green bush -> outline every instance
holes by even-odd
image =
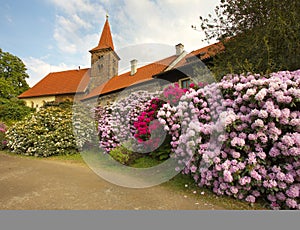
[[[126,147],[122,145],[120,146],[119,146],[110,151],[110,153],[109,153],[111,157],[120,163],[124,165],[128,165],[132,164],[135,160],[141,157],[141,154],[138,154],[131,151]]]
[[[71,109],[73,105],[73,102],[72,102],[68,100],[67,101],[59,102],[51,101],[53,102],[46,102],[43,106],[43,108],[56,107],[58,107],[64,109]]]
[[[0,117],[0,121],[2,121],[8,124],[11,124],[21,120],[36,110],[31,108],[30,108],[25,105],[24,101],[18,100],[20,99],[14,98],[8,99],[0,98],[0,112],[1,110]]]
[[[24,120],[17,123],[8,130],[6,134],[7,140],[7,144],[10,150],[15,153],[33,156],[47,157],[53,155],[66,155],[75,153],[77,149],[75,138],[73,134],[72,117],[72,109],[64,109],[57,107],[49,107],[43,109]]]
[[[170,145],[171,139],[169,135],[168,135],[166,139],[162,145],[158,148],[150,153],[149,155],[155,159],[159,161],[163,161],[169,159],[172,152],[171,149],[171,143]]]

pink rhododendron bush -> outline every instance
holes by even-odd
[[[231,75],[225,76],[220,83],[212,84],[197,90],[191,87],[181,99],[177,107],[166,103],[158,113],[159,120],[172,137],[172,146],[179,163],[185,165],[183,173],[191,174],[198,185],[211,188],[215,193],[220,195],[224,194],[253,203],[259,198],[267,199],[273,209],[300,209],[300,201],[299,197],[300,181],[300,71],[293,72],[278,72],[266,77],[258,75],[249,75],[245,76]]]
[[[300,71],[284,72],[273,73],[268,76],[254,75],[229,75],[224,77],[221,82],[207,85],[199,84],[191,84],[190,89],[180,89],[178,85],[170,86],[163,91],[161,99],[154,95],[143,93],[143,97],[136,93],[113,106],[97,109],[98,117],[98,128],[100,140],[100,146],[108,152],[120,144],[123,138],[130,133],[134,142],[142,144],[147,143],[156,147],[158,139],[168,140],[172,150],[171,156],[177,160],[179,166],[175,170],[191,175],[199,186],[204,186],[210,188],[218,195],[227,195],[252,203],[260,199],[267,201],[273,209],[300,209]],[[161,128],[168,135],[160,136],[155,131]]]
[[[135,140],[134,136],[136,132],[136,128],[133,124],[138,121],[138,117],[149,105],[149,101],[157,94],[149,93],[142,91],[138,91],[125,98],[121,99],[117,101],[112,105],[103,107],[99,106],[95,108],[96,119],[98,122],[98,133],[100,140],[100,146],[104,151],[108,153],[113,149],[121,145],[121,143],[128,142],[134,142]]]

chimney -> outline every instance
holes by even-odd
[[[130,61],[131,65],[131,76],[135,75],[137,71],[137,62],[139,62],[135,59]]]
[[[184,50],[184,45],[180,43],[175,46],[176,50],[176,56],[177,56],[181,55]]]

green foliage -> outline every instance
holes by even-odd
[[[0,98],[0,121],[2,121],[8,124],[10,124],[14,123],[23,119],[30,114],[36,110],[26,106],[24,102],[16,98],[7,99],[3,98]]]
[[[65,155],[77,153],[77,147],[74,135],[73,134],[72,117],[72,113],[71,109],[62,109],[58,107],[49,107],[41,110],[30,117],[17,123],[7,131],[8,148],[14,152],[14,153],[35,156],[47,157],[53,155]]]
[[[171,150],[171,143],[170,145],[171,140],[170,136],[167,136],[167,137],[163,144],[157,149],[150,153],[150,156],[157,160],[162,161],[163,161],[169,158],[172,151]]]
[[[29,77],[26,72],[26,68],[22,60],[15,56],[7,52],[3,52],[1,48],[0,50],[0,97],[3,98],[7,98],[16,97],[28,89],[29,89],[29,87],[25,79]]]
[[[200,17],[201,22],[201,26],[206,35],[206,40],[217,39],[223,42],[225,47],[225,51],[218,54],[214,59],[211,65],[211,69],[216,75],[218,79],[229,73],[246,73],[248,72],[264,74],[281,70],[295,70],[300,68],[300,16],[299,12],[300,6],[300,1],[295,0],[222,0],[220,5],[215,8],[216,16],[211,15],[207,18]]]
[[[3,52],[0,48],[0,121],[3,121],[8,124],[11,124],[24,118],[34,110],[29,108],[25,106],[25,103],[17,99],[16,97],[28,89],[30,89],[25,79],[29,77],[26,73],[26,68],[23,62],[17,57],[9,53]]]
[[[115,160],[122,164],[127,165],[131,164],[141,155],[136,154],[128,149],[128,148],[122,145],[120,146],[119,146],[110,151],[109,155]]]
[[[0,78],[0,98],[10,98],[11,96],[11,92],[13,91],[13,87],[10,85],[8,83],[4,78]]]
[[[51,101],[53,102],[48,102],[44,103],[43,108],[56,107],[58,107],[64,109],[71,109],[73,105],[73,102],[66,100],[68,101],[59,102]]]

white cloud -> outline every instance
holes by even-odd
[[[99,32],[94,29],[100,25],[100,19],[104,19],[105,11],[102,5],[98,2],[92,2],[89,0],[48,0],[56,7],[57,11],[56,17],[55,28],[53,33],[53,37],[60,52],[64,54],[73,55],[77,55],[81,57],[90,49],[94,47],[98,43],[96,43],[99,38]]]
[[[94,11],[94,5],[88,0],[47,0],[52,3],[57,7],[65,12],[68,12],[69,14],[73,14],[77,12],[89,13]]]
[[[106,11],[110,16],[110,23],[116,50],[133,45],[138,45],[147,43],[162,44],[174,46],[180,42],[184,44],[187,51],[195,50],[207,44],[200,41],[205,37],[203,33],[193,30],[190,25],[200,24],[199,16],[206,16],[211,13],[220,0],[138,0],[48,0],[56,9],[56,18],[53,36],[55,43],[50,45],[52,57],[55,55],[68,58],[68,60],[55,63],[55,59],[50,61],[55,65],[48,64],[49,61],[32,57],[25,59],[28,71],[32,77],[30,80],[31,85],[51,71],[61,70],[69,68],[77,68],[77,65],[86,66],[90,66],[90,55],[88,51],[97,45],[104,22]],[[56,51],[56,55],[52,52]]]
[[[71,65],[71,66],[61,63],[58,65],[49,65],[51,64],[45,62],[44,60],[31,57],[27,58],[23,58],[23,60],[27,68],[27,73],[28,73],[30,77],[27,81],[30,86],[34,85],[44,77],[51,72],[54,72],[67,70],[74,69],[78,68],[78,66]]]
[[[104,15],[108,9],[115,44],[118,49],[129,45],[133,45],[145,43],[161,43],[171,45],[175,45],[180,42],[184,44],[187,50],[197,49],[206,44],[200,41],[204,38],[204,34],[191,29],[191,25],[200,23],[199,18],[200,15],[206,16],[208,13],[212,13],[215,6],[221,0],[161,0],[157,1],[151,0],[104,0],[100,1],[86,0],[47,0],[54,4],[59,10],[57,17],[54,36],[60,50],[71,54],[87,52],[88,50],[84,49],[83,44],[89,44],[89,49],[97,44],[101,30],[100,24],[104,22]],[[92,36],[94,40],[87,40]]]
[[[151,43],[162,43],[170,45],[175,45],[180,42],[183,43],[188,50],[196,49],[207,44],[200,42],[204,38],[204,34],[196,31],[191,28],[191,25],[199,23],[199,15],[207,16],[208,13],[212,13],[214,7],[220,0],[214,0],[210,1],[204,0],[188,0],[184,1],[180,0],[162,0],[158,1],[142,0],[138,1],[132,0],[124,0],[122,7],[120,7],[121,13],[116,14],[119,37],[123,37],[127,38],[127,42],[131,44],[136,44],[148,42]],[[118,45],[125,46],[129,44],[122,44],[123,40],[117,40]]]

